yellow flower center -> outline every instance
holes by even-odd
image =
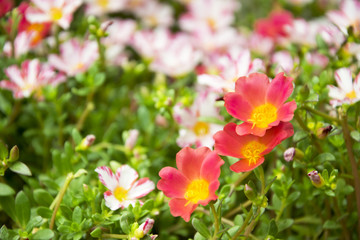
[[[202,179],[198,179],[194,180],[188,185],[184,198],[189,201],[184,205],[186,206],[190,203],[196,204],[201,200],[205,200],[209,195],[209,184],[206,180]]]
[[[249,167],[251,164],[255,164],[262,156],[261,153],[267,148],[266,145],[263,144],[256,141],[252,141],[248,143],[241,149],[241,152],[245,158],[249,160]]]
[[[41,34],[44,29],[44,24],[37,23],[33,23],[27,27],[27,31],[30,32],[34,32],[34,34],[31,43],[32,45],[36,45],[42,39],[42,35]]]
[[[210,127],[208,123],[200,121],[198,121],[193,128],[193,130],[197,136],[203,136],[209,133],[209,131]]]
[[[253,110],[251,114],[251,117],[248,121],[253,123],[253,128],[255,125],[259,128],[267,128],[270,123],[274,122],[277,118],[277,108],[273,105],[269,103],[267,103],[257,107]]]
[[[57,21],[61,19],[63,15],[62,10],[59,8],[55,8],[57,7],[53,8],[50,11],[51,17],[53,21]]]
[[[353,89],[352,91],[346,94],[346,97],[350,99],[352,99],[356,98],[356,93]]]
[[[125,200],[127,197],[127,195],[128,191],[121,187],[117,187],[114,192],[114,194],[115,198],[121,202]]]
[[[74,70],[80,70],[84,68],[86,66],[84,64],[80,62],[80,64],[79,62],[76,66],[75,64]]]
[[[106,8],[108,6],[109,2],[109,0],[97,0],[97,4],[103,8]]]
[[[212,18],[208,18],[207,21],[208,24],[211,29],[214,30],[216,29],[216,21]]]

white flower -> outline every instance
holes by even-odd
[[[105,205],[112,210],[116,210],[120,208],[127,208],[130,204],[134,206],[138,198],[143,197],[155,189],[155,184],[147,178],[143,178],[137,181],[138,177],[138,173],[134,169],[127,165],[123,165],[117,169],[116,174],[113,173],[111,169],[105,166],[99,167],[95,170],[99,175],[99,179],[109,190],[104,193]]]

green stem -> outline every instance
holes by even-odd
[[[116,234],[102,234],[101,238],[102,237],[103,238],[107,238],[122,239],[127,239],[128,237],[128,235]]]
[[[339,124],[342,122],[337,118],[331,116],[322,112],[312,108],[308,106],[303,106],[302,109],[303,109],[314,114],[319,116],[330,121],[335,122]]]
[[[249,225],[246,229],[244,234],[247,238],[249,236],[256,225],[258,221],[260,216],[261,209],[259,206],[258,209],[253,219]]]
[[[83,127],[84,123],[86,119],[90,113],[91,112],[94,110],[94,104],[91,102],[87,102],[86,107],[79,119],[76,125],[76,128],[79,132]]]
[[[238,240],[238,238],[242,232],[246,227],[252,216],[253,212],[252,208],[251,208],[248,213],[241,227],[232,238],[232,240]]]
[[[55,204],[55,208],[53,212],[49,226],[50,229],[53,229],[55,221],[57,211],[58,211],[63,198],[71,182],[74,178],[74,177],[73,173],[69,173],[66,178],[63,186],[60,191],[58,195],[55,199],[54,201],[56,201]],[[53,205],[52,203],[51,205]]]
[[[234,192],[236,187],[245,179],[253,172],[251,171],[247,171],[249,172],[242,173],[239,177],[237,181],[231,186],[231,191],[229,195],[229,198]]]
[[[310,138],[316,148],[319,153],[323,152],[322,149],[321,145],[320,145],[316,139],[314,139],[314,137],[312,133],[311,132],[311,131],[304,122],[300,116],[296,111],[294,114],[295,121],[296,120],[301,128],[305,131],[310,134]]]
[[[59,39],[60,31],[60,27],[57,25],[55,25],[54,35],[55,41],[55,50],[54,50],[56,54],[60,53],[60,37]]]
[[[260,176],[261,186],[261,195],[264,195],[265,189],[265,180],[264,171],[262,166],[259,166],[258,168]]]
[[[223,223],[231,226],[235,226],[234,222],[224,217],[221,217],[221,222]],[[198,211],[203,213],[209,216],[210,216],[210,212],[200,207],[199,207],[194,211]]]
[[[94,151],[98,151],[102,149],[110,148],[126,153],[128,151],[126,147],[122,145],[118,144],[114,144],[106,142],[102,142],[102,143],[97,144],[93,146],[92,145],[90,149]]]
[[[342,122],[343,134],[348,154],[348,155],[351,165],[352,174],[354,178],[354,183],[356,202],[357,206],[358,218],[358,233],[360,237],[360,179],[356,161],[353,151],[352,144],[353,146],[352,142],[349,129],[348,127],[346,111],[341,113]]]
[[[275,220],[276,222],[280,220],[280,216],[281,217],[283,212],[286,207],[286,205],[284,201],[284,199],[281,203],[281,206],[279,211],[277,215]]]
[[[213,215],[214,217],[215,222],[214,225],[215,223],[215,228],[213,236],[213,239],[215,240],[217,239],[217,235],[219,231],[219,218],[218,216],[215,208],[213,202],[210,202],[209,204]]]
[[[101,37],[98,37],[97,35],[96,40],[98,48],[100,63],[100,68],[103,72],[105,70],[106,64],[105,55],[105,51],[104,47],[101,43]]]
[[[228,218],[238,213],[238,212],[242,211],[243,208],[246,208],[251,205],[252,202],[249,200],[241,204],[237,207],[226,214],[225,217]]]

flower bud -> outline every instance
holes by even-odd
[[[151,240],[155,240],[158,236],[159,235],[153,235],[151,234],[150,236]]]
[[[290,147],[292,148],[289,148],[285,151],[283,155],[285,160],[285,161],[289,162],[293,161],[294,155],[295,157],[296,149],[294,147]]]
[[[247,184],[245,184],[244,192],[246,196],[249,200],[254,200],[256,198],[256,194],[252,188]]]
[[[328,126],[320,128],[317,130],[317,134],[316,134],[319,139],[323,139],[327,137],[331,132],[333,128],[331,125]]]
[[[14,162],[18,160],[19,156],[19,149],[16,145],[10,150],[9,161],[10,162]]]
[[[96,138],[95,135],[91,134],[92,135],[87,135],[76,148],[76,152],[77,151],[87,150],[94,142]]]
[[[135,231],[134,234],[136,238],[141,238],[145,236],[145,235],[149,233],[149,232],[152,228],[154,224],[154,221],[155,220],[147,218],[145,222],[140,225]]]
[[[136,129],[132,129],[128,131],[129,135],[125,142],[125,147],[131,150],[133,149],[135,145],[139,135],[139,131]]]
[[[309,177],[313,185],[318,188],[322,187],[324,184],[324,180],[322,176],[318,173],[319,172],[315,170],[313,171],[312,171],[308,173],[308,177]]]

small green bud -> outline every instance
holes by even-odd
[[[244,192],[247,198],[252,201],[256,198],[256,194],[254,190],[247,184],[245,184]]]
[[[10,151],[9,162],[14,162],[18,160],[19,156],[19,148],[15,145]]]

